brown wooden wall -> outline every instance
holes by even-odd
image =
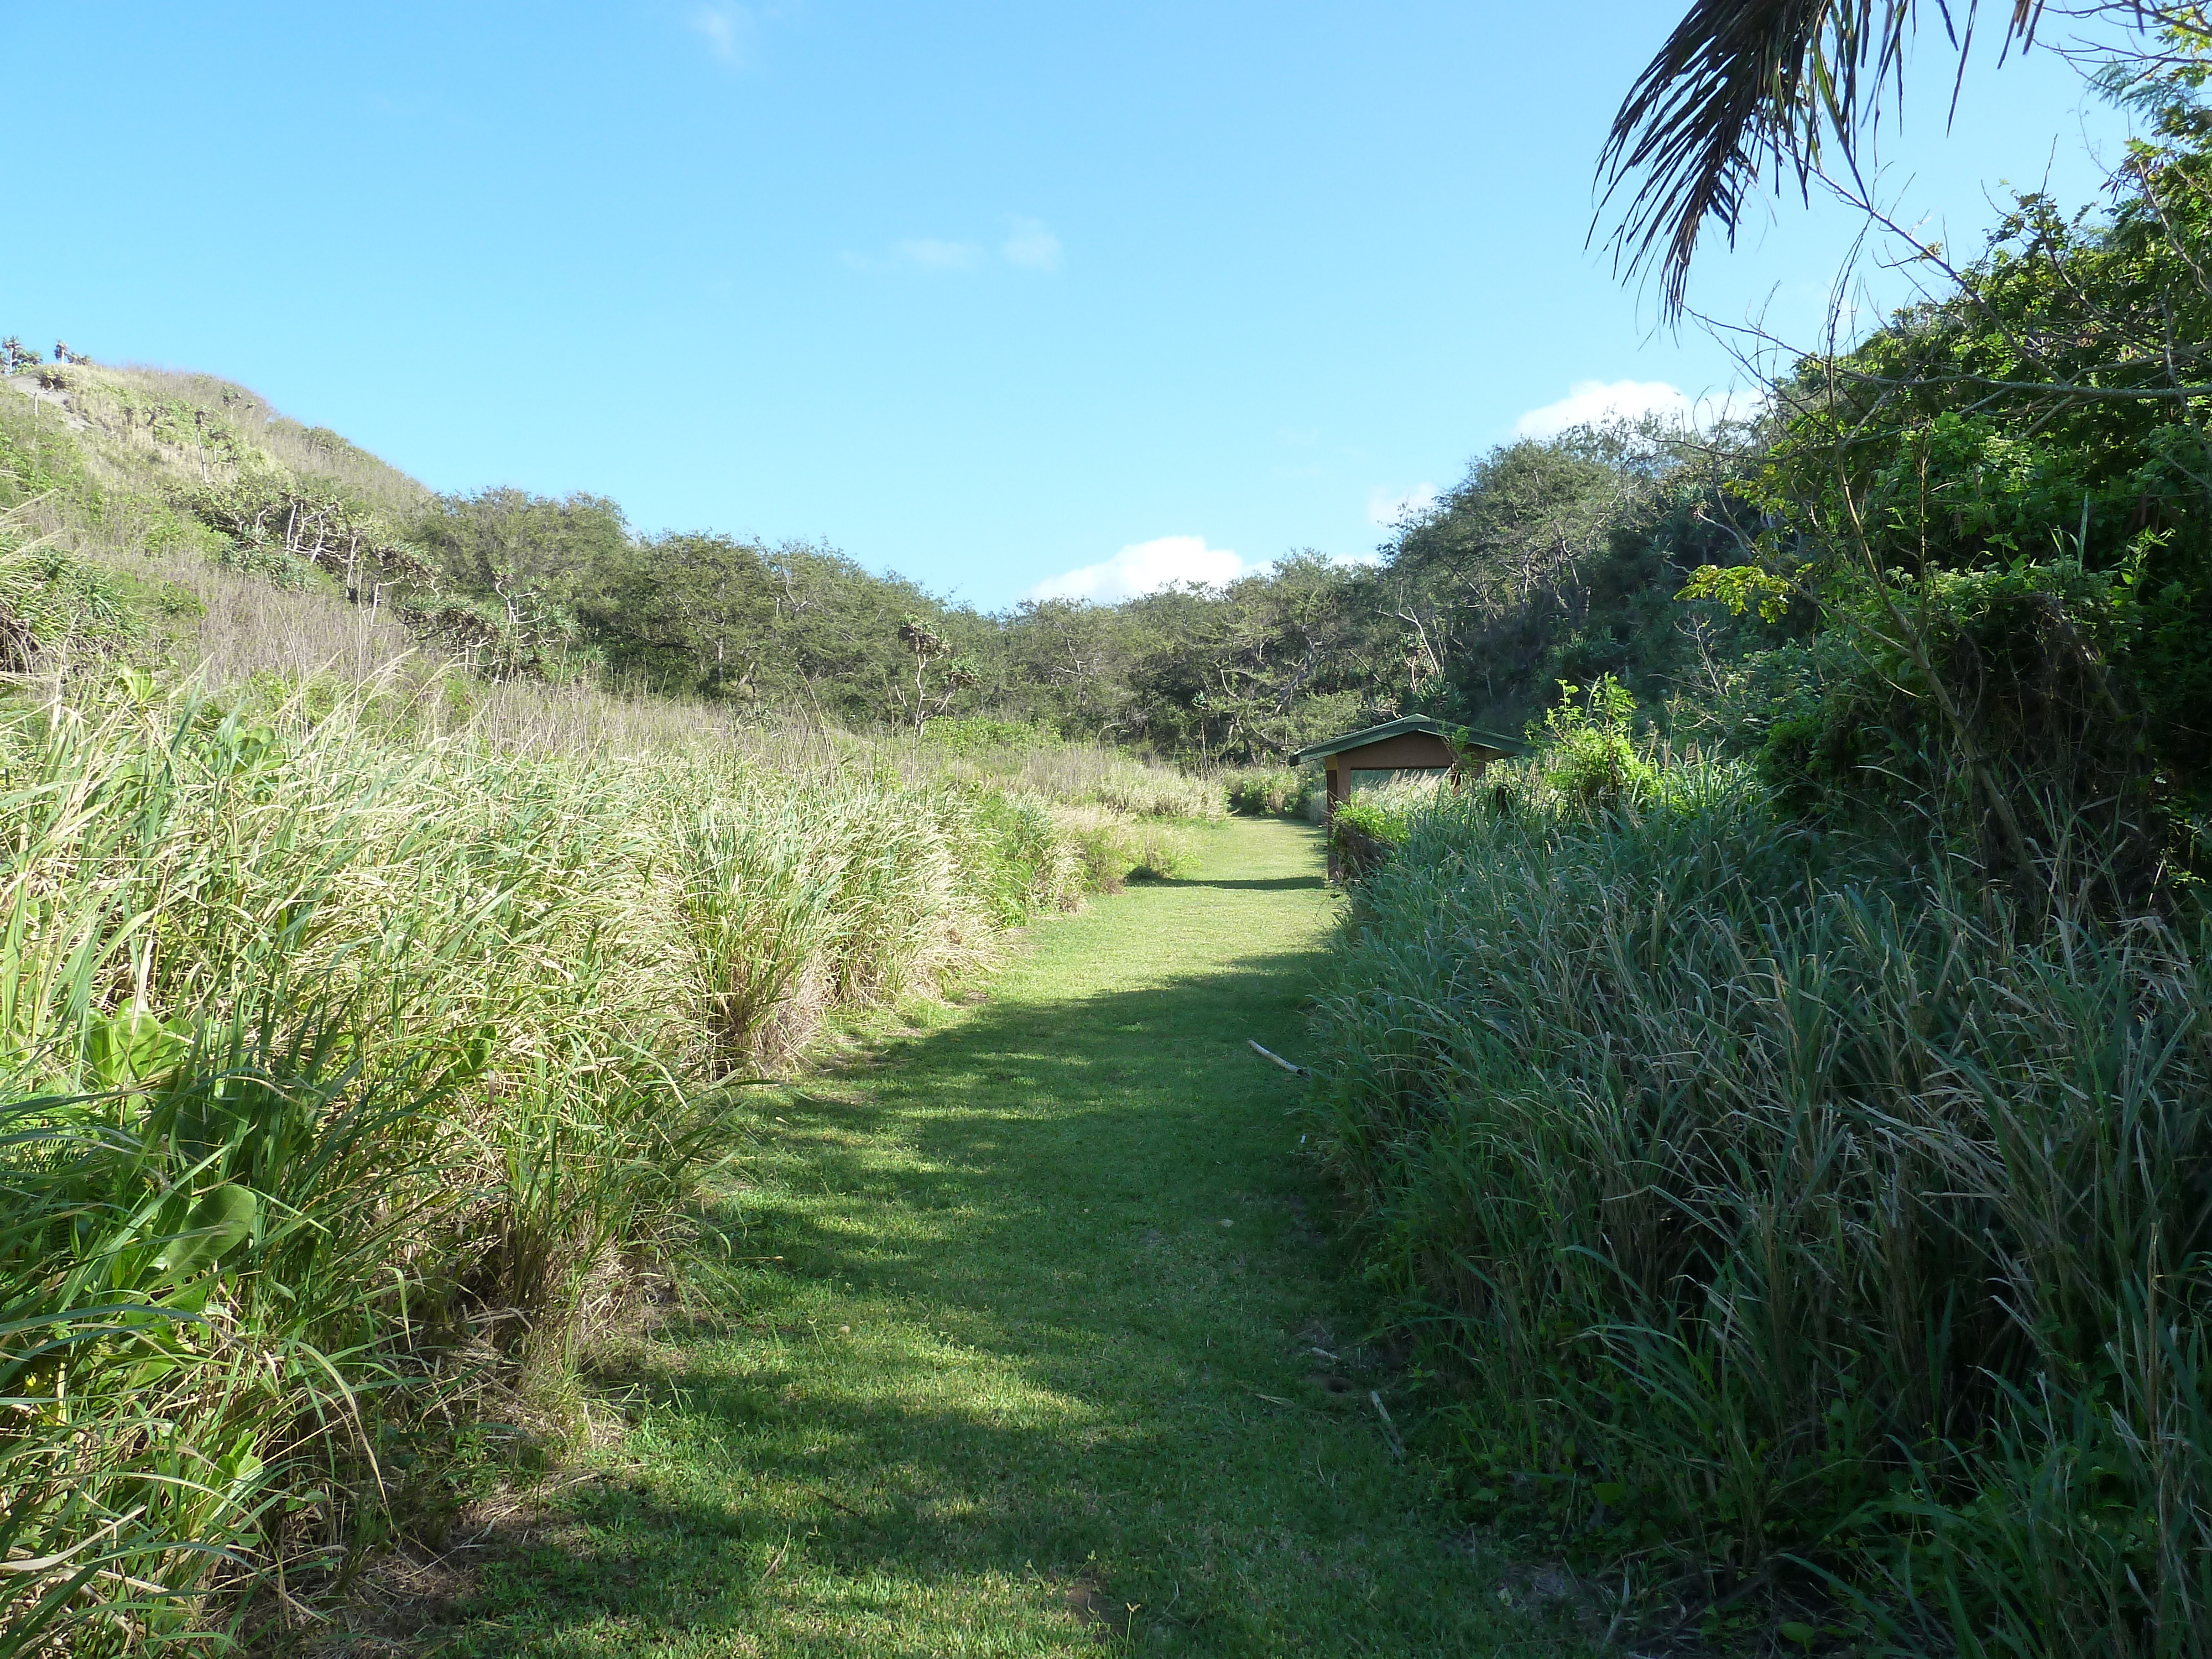
[[[1330,756],[1330,763],[1347,771],[1417,768],[1447,768],[1458,760],[1458,752],[1441,737],[1427,732],[1406,732]]]
[[[1325,757],[1327,798],[1331,807],[1349,797],[1349,776],[1352,771],[1449,767],[1457,764],[1460,781],[1468,781],[1480,776],[1490,756],[1483,750],[1457,751],[1442,738],[1431,733],[1410,732]]]

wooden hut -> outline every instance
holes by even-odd
[[[1409,777],[1449,777],[1455,785],[1480,776],[1490,761],[1519,752],[1522,746],[1508,738],[1472,731],[1425,716],[1407,716],[1308,746],[1293,757],[1299,763],[1319,758],[1325,763],[1328,811],[1332,819],[1338,806],[1359,789]],[[1329,863],[1332,878],[1341,875],[1340,861],[1332,836]]]

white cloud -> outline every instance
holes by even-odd
[[[1438,499],[1438,491],[1432,483],[1424,482],[1406,491],[1394,494],[1386,487],[1376,486],[1369,492],[1366,513],[1370,523],[1379,527],[1394,527],[1404,519],[1426,511]]]
[[[1062,573],[1036,584],[1024,597],[1035,599],[1073,599],[1110,604],[1182,581],[1218,586],[1258,570],[1233,551],[1207,546],[1202,535],[1168,536],[1124,547],[1109,560]]]
[[[1062,246],[1057,236],[1041,221],[1015,216],[1008,237],[1000,244],[1000,254],[1008,263],[1024,268],[1048,272],[1058,270],[1062,258]]]
[[[755,24],[754,14],[745,6],[731,3],[714,3],[699,5],[690,15],[690,27],[705,39],[712,53],[726,63],[742,65],[749,61]]]
[[[1516,437],[1549,438],[1574,427],[1636,420],[1650,415],[1703,429],[1724,418],[1743,418],[1755,413],[1763,400],[1759,393],[1734,391],[1693,398],[1669,382],[1624,380],[1611,382],[1584,380],[1573,383],[1566,397],[1523,414],[1514,425]]]
[[[1691,413],[1691,399],[1672,383],[1625,380],[1607,383],[1585,380],[1573,384],[1565,398],[1523,414],[1515,424],[1515,434],[1521,437],[1551,437],[1576,426],[1635,420],[1650,414],[1686,421]]]
[[[991,262],[993,251],[981,242],[936,237],[918,237],[893,243],[887,257],[849,252],[841,255],[842,263],[856,270],[881,271],[900,269],[966,272],[980,270]],[[1060,240],[1040,221],[1017,217],[1009,221],[1012,229],[995,251],[1008,264],[1048,273],[1059,268],[1063,255]]]
[[[897,262],[931,270],[968,270],[975,269],[984,261],[984,251],[975,244],[927,238],[903,240],[895,245],[894,256]]]

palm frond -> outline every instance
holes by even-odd
[[[1803,192],[1829,140],[1852,163],[1859,136],[1878,116],[1885,84],[1901,89],[1904,52],[1916,21],[1917,0],[1697,0],[1636,82],[1617,114],[1600,161],[1607,207],[1635,179],[1612,242],[1616,256],[1634,270],[1657,255],[1666,310],[1679,313],[1688,267],[1705,221],[1717,221],[1733,240],[1746,198],[1770,168],[1778,182],[1792,171]],[[1971,41],[1977,0],[1934,0],[1947,36],[1962,57]],[[2045,0],[2009,0],[2004,41],[2030,42]]]

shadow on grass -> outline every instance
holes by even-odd
[[[988,1004],[954,1028],[898,1042],[896,1067],[860,1066],[791,1097],[775,1130],[782,1154],[805,1171],[805,1190],[740,1194],[745,1255],[783,1257],[782,1273],[891,1297],[1035,1299],[1075,1334],[1098,1334],[1097,1316],[1123,1315],[1121,1276],[1092,1249],[1127,1245],[1116,1229],[1219,1222],[1229,1194],[1251,1214],[1237,1243],[1274,1244],[1287,1232],[1310,1250],[1309,1207],[1326,1196],[1315,1172],[1287,1155],[1297,1139],[1285,1125],[1304,1088],[1250,1052],[1248,1038],[1279,1049],[1297,1048],[1297,1008],[1322,953],[1302,951],[1248,959],[1224,972],[1053,1004]],[[1026,1334],[1007,1349],[1044,1369],[1053,1387],[1071,1382]]]
[[[1252,879],[1232,879],[1188,878],[1177,877],[1154,878],[1153,884],[1172,888],[1207,888],[1228,890],[1279,891],[1322,889],[1328,884],[1324,876],[1316,874],[1304,876]]]
[[[891,1041],[895,1066],[861,1062],[779,1103],[752,1187],[731,1200],[752,1268],[732,1279],[737,1293],[654,1357],[598,1380],[634,1401],[641,1452],[625,1481],[575,1492],[491,1566],[450,1654],[609,1655],[658,1651],[684,1631],[685,1653],[719,1651],[705,1633],[727,1629],[733,1653],[783,1618],[812,1631],[799,1651],[863,1651],[833,1632],[866,1630],[867,1653],[942,1652],[947,1629],[905,1613],[941,1594],[1001,1608],[1006,1652],[1060,1650],[1097,1605],[1140,1605],[1150,1641],[1201,1652],[1349,1651],[1457,1651],[1471,1595],[1465,1571],[1405,1527],[1407,1494],[1371,1424],[1315,1384],[1313,1354],[1358,1324],[1333,1252],[1308,1218],[1327,1195],[1295,1152],[1297,1084],[1249,1053],[1247,1038],[1295,1048],[1297,1009],[1322,952],[1307,949],[1243,959],[1218,972],[1068,1000],[989,1003],[947,1028]],[[1318,877],[1165,884],[1279,890],[1320,885]]]

